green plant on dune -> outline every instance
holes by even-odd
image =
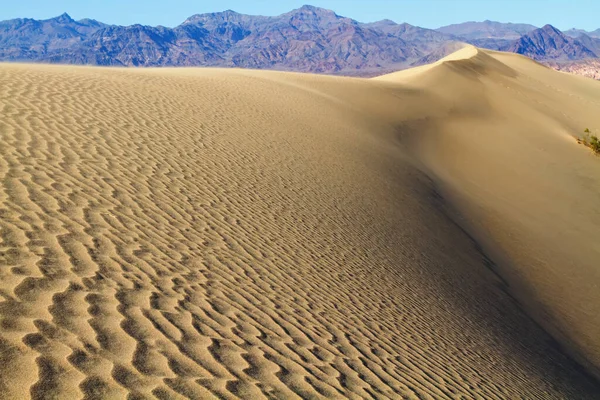
[[[600,141],[598,137],[594,135],[593,134],[590,138],[589,143],[589,147],[596,153],[600,153]]]
[[[579,139],[578,142],[592,149],[596,154],[600,154],[600,139],[595,135],[591,134],[591,132],[587,127],[584,131],[585,134],[582,139]]]

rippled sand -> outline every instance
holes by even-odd
[[[209,69],[126,69],[0,64],[0,398],[396,398],[419,399],[464,398],[597,399],[600,358],[600,160],[572,138],[587,127],[600,133],[600,83],[551,71],[523,57],[467,48],[434,65],[369,80],[275,72]]]

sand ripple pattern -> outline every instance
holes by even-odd
[[[498,279],[486,267],[488,261],[469,237],[449,219],[430,179],[405,160],[389,139],[396,129],[363,104],[373,100],[373,109],[410,107],[398,93],[382,84],[361,80],[221,70],[116,70],[73,67],[2,65],[0,69],[0,397],[10,399],[197,398],[292,398],[503,399],[592,398],[598,389],[517,306]]]

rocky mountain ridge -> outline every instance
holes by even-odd
[[[278,69],[308,72],[356,75],[367,75],[404,68],[437,60],[462,43],[470,43],[481,47],[521,53],[541,61],[579,60],[600,57],[600,39],[579,31],[577,37],[569,36],[548,25],[539,29],[527,24],[506,24],[490,21],[457,24],[433,30],[387,20],[370,23],[363,23],[338,15],[333,11],[311,6],[303,7],[275,17],[243,15],[231,10],[191,16],[180,25],[173,28],[137,25],[125,26],[109,25],[90,19],[75,21],[67,14],[41,21],[24,18],[0,22],[0,60],[119,66],[207,66]]]
[[[537,60],[574,60],[590,58],[597,58],[600,53],[596,54],[591,48],[595,49],[596,51],[600,51],[600,40],[592,38],[586,35],[582,35],[577,38],[573,38],[566,35],[551,25],[545,25],[544,27],[535,30],[524,35],[510,46],[507,50],[511,52],[522,54]],[[583,40],[587,40],[588,46],[583,44]]]

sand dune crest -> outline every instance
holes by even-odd
[[[600,387],[570,356],[593,372],[599,364],[597,266],[600,250],[592,240],[600,231],[600,214],[594,206],[600,189],[600,162],[568,137],[585,126],[600,127],[600,86],[554,72],[522,58],[468,48],[432,66],[371,80],[272,72],[210,69],[154,69],[140,70],[9,64],[0,65],[1,202],[0,283],[0,392],[4,398],[307,398],[595,398]]]

